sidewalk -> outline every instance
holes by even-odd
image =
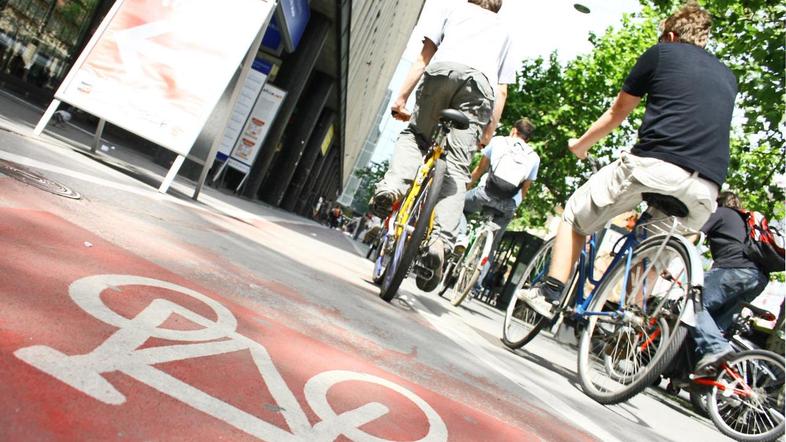
[[[54,147],[71,150],[92,159],[97,163],[119,171],[149,186],[151,190],[156,190],[169,170],[154,162],[151,158],[127,146],[134,141],[128,139],[121,139],[110,135],[102,138],[102,143],[108,147],[108,151],[91,152],[94,135],[89,128],[69,123],[64,126],[56,127],[50,122],[40,140]],[[196,183],[182,176],[177,176],[168,193],[183,203],[192,203],[196,206],[202,206],[245,221],[257,218],[293,226],[301,225],[313,227],[322,226],[314,221],[270,206],[260,201],[254,201],[204,185],[197,203],[192,198]],[[0,128],[35,141],[32,131],[44,110],[4,91],[0,91]],[[351,245],[344,244],[341,248],[354,253],[362,253]]]

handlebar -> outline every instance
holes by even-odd
[[[590,166],[592,170],[593,174],[598,172],[601,167],[600,161],[596,158],[590,155],[587,155],[585,160],[587,161]]]

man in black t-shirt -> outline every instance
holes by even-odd
[[[689,208],[689,214],[680,220],[682,224],[693,231],[699,230],[714,210],[719,189],[726,177],[729,158],[729,130],[737,89],[735,77],[730,70],[704,49],[711,25],[711,15],[693,2],[689,2],[663,22],[660,42],[641,55],[626,79],[612,106],[579,139],[570,141],[569,148],[578,158],[585,158],[590,147],[617,128],[646,96],[646,111],[640,128],[638,141],[630,153],[624,151],[618,160],[600,170],[572,195],[566,205],[556,237],[548,276],[543,283],[531,289],[520,291],[517,296],[540,314],[549,317],[554,306],[558,301],[588,235],[602,228],[608,219],[635,208],[642,200],[642,193],[647,192],[670,195],[678,199]]]
[[[741,302],[751,302],[767,287],[769,276],[752,261],[744,255],[744,241],[747,233],[745,223],[740,213],[741,205],[737,196],[731,192],[721,192],[718,199],[719,206],[701,230],[707,235],[713,260],[712,270],[705,274],[702,302],[704,309],[696,314],[696,325],[693,330],[697,351],[701,357],[697,363],[695,373],[700,374],[707,373],[732,350],[723,333],[731,324],[733,315],[741,310]]]

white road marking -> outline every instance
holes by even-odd
[[[448,430],[443,420],[428,403],[404,387],[374,375],[343,370],[324,371],[310,378],[304,388],[305,399],[320,421],[313,426],[263,345],[236,332],[237,320],[229,310],[217,301],[198,292],[166,281],[131,275],[93,275],[74,281],[69,288],[69,295],[78,306],[98,320],[118,329],[96,348],[87,354],[68,355],[48,346],[36,345],[14,351],[16,357],[83,393],[106,404],[121,406],[126,402],[126,396],[114,387],[102,374],[119,371],[156,390],[257,438],[274,441],[329,442],[344,435],[353,440],[364,442],[381,442],[385,440],[365,432],[362,427],[386,415],[390,410],[384,405],[374,402],[337,414],[328,401],[329,389],[342,382],[363,382],[378,385],[392,390],[410,400],[425,416],[428,427],[427,434],[417,442],[443,442],[448,440]],[[219,355],[239,351],[249,351],[262,381],[273,398],[290,431],[282,429],[172,376],[155,366],[164,363]],[[171,301],[157,298],[133,318],[127,318],[110,309],[101,298],[102,291],[123,286],[157,287],[184,294],[208,306],[217,319],[212,320]],[[178,315],[204,328],[195,330],[176,330],[161,327],[173,315]],[[139,349],[151,337],[186,343]]]

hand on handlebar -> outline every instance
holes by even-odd
[[[391,114],[393,118],[397,120],[406,122],[410,120],[411,114],[406,108],[406,100],[398,99],[394,103],[391,107]]]
[[[579,149],[579,140],[575,138],[570,138],[568,142],[568,149],[575,155],[580,159],[586,159],[588,155],[587,152],[588,149]]]

